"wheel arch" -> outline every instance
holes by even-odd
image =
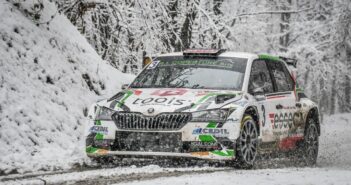
[[[250,106],[246,108],[244,112],[243,118],[243,120],[245,115],[250,115],[253,119],[255,122],[257,129],[259,137],[260,135],[260,128],[259,119],[260,121],[258,110],[256,106]]]
[[[306,122],[305,127],[305,131],[308,125],[307,123],[309,118],[315,119],[314,120],[317,126],[318,134],[319,136],[321,132],[320,126],[319,111],[317,107],[312,107],[314,108],[311,108],[308,112],[305,122]]]

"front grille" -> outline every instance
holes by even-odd
[[[123,151],[134,151],[155,152],[183,152],[183,144],[181,140],[181,132],[148,132],[116,131],[116,137],[114,145],[112,146],[112,150]]]
[[[164,131],[171,130],[178,130],[182,128],[185,124],[191,120],[191,114],[189,113],[162,113],[155,116],[146,116],[141,113],[133,112],[116,112],[112,117],[117,127],[117,128],[121,129],[136,130],[160,130]]]

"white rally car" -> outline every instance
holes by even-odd
[[[86,139],[86,152],[89,157],[111,156],[128,157],[147,157],[154,156],[210,159],[229,160],[246,167],[252,167],[259,154],[274,152],[295,152],[308,166],[316,163],[318,152],[320,129],[319,113],[316,104],[306,97],[295,81],[296,74],[295,69],[296,61],[286,58],[246,53],[228,52],[221,50],[197,50],[193,49],[178,53],[166,54],[154,57],[129,86],[109,99],[101,101],[93,105],[89,113],[92,125]]]

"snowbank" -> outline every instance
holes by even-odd
[[[0,7],[0,147],[0,173],[19,172],[70,168],[74,163],[82,163],[85,159],[82,135],[85,123],[84,110],[92,103],[103,96],[109,96],[117,92],[122,84],[130,81],[132,76],[123,74],[111,67],[99,57],[86,40],[66,18],[57,13],[49,25],[44,24],[38,26],[28,17],[11,3],[7,1],[2,1]],[[55,5],[44,0],[44,10],[41,16],[40,20],[50,20],[51,16],[57,11]]]
[[[350,113],[346,114],[338,114],[325,117],[321,126],[320,146],[319,153],[319,157],[317,162],[319,166],[328,167],[336,167],[351,168],[351,133],[351,114]]]

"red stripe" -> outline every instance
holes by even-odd
[[[275,114],[274,113],[270,113],[269,116],[269,118],[273,119]]]
[[[293,137],[288,137],[281,140],[279,144],[279,148],[282,150],[289,150],[294,149],[296,148],[296,144],[297,142],[302,140],[304,138],[301,136],[291,136]]]

